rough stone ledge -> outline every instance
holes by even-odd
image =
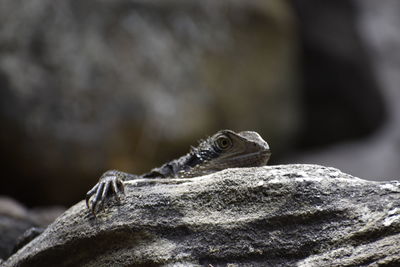
[[[189,179],[142,180],[127,183],[126,194],[119,204],[109,205],[96,218],[89,214],[83,201],[73,206],[48,227],[46,231],[4,262],[4,266],[202,266],[225,266],[229,263],[246,266],[400,266],[400,181],[372,182],[357,178],[333,168],[314,165],[304,165],[296,164],[237,169],[230,169],[206,176]]]

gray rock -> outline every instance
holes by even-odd
[[[51,224],[44,233],[20,250],[4,263],[5,267],[16,266],[195,266],[201,265],[220,266],[235,264],[242,266],[376,266],[380,263],[397,267],[400,261],[400,182],[373,182],[353,177],[336,169],[313,165],[279,165],[256,168],[230,169],[210,175],[189,179],[140,180],[129,183],[126,189],[126,196],[121,199],[120,205],[109,205],[95,218],[87,210],[83,201],[72,207]]]
[[[18,237],[22,235],[26,230],[36,225],[28,218],[26,209],[17,203],[7,198],[0,197],[0,258],[6,258],[10,255],[13,248]]]
[[[45,227],[56,219],[65,209],[60,207],[52,207],[29,209],[12,199],[0,196],[0,258],[8,258],[11,254],[13,249],[21,236],[29,229],[33,227]]]

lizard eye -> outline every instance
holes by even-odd
[[[230,139],[231,138],[229,138],[225,136],[221,136],[216,139],[215,144],[219,149],[224,150],[229,149],[227,148],[231,147],[232,143]]]

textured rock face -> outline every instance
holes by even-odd
[[[229,263],[260,265],[299,266],[344,266],[384,264],[394,266],[400,262],[400,182],[372,182],[353,177],[336,169],[313,165],[282,165],[257,168],[231,169],[210,175],[191,179],[153,180],[130,182],[126,189],[126,196],[121,199],[120,205],[109,206],[95,218],[86,210],[83,202],[76,204],[57,219],[45,232],[15,254],[3,264],[8,267],[13,266],[155,266],[181,263],[185,266],[207,265],[224,266]]]

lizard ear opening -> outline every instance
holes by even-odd
[[[223,150],[229,149],[232,145],[232,142],[230,138],[224,135],[217,137],[216,141],[215,139],[215,144],[218,149]]]

